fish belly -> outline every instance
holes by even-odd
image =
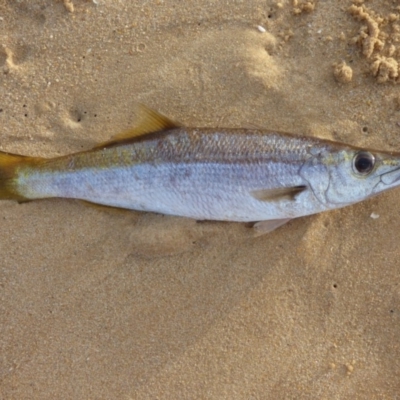
[[[19,180],[19,192],[30,199],[52,197],[75,198],[109,206],[181,216],[198,219],[240,221],[255,221],[284,218],[293,218],[322,211],[325,209],[313,195],[311,190],[306,190],[293,199],[284,199],[269,201],[258,200],[252,195],[253,191],[283,187],[301,186],[306,184],[298,173],[298,166],[281,163],[255,164],[223,164],[206,162],[204,163],[150,163],[104,168],[86,168],[74,171],[40,171],[28,174],[22,174]]]

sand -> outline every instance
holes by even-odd
[[[400,221],[399,190],[395,190],[347,208],[292,221],[269,235],[253,238],[246,224],[205,222],[145,213],[96,209],[76,201],[57,199],[19,204],[5,200],[0,205],[0,399],[394,399],[400,394],[400,286],[399,257]],[[189,0],[110,1],[102,0],[0,0],[0,150],[47,157],[84,150],[133,125],[136,101],[147,105],[189,126],[242,127],[252,125],[343,141],[356,145],[391,150],[400,150],[399,42],[400,38],[399,8],[395,1],[240,1],[224,2]]]

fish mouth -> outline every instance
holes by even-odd
[[[400,166],[398,166],[398,167],[392,170],[381,175],[381,179],[380,179],[383,184],[391,186],[392,185],[400,181]]]

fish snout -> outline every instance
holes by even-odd
[[[391,186],[395,184],[400,182],[400,165],[396,165],[391,171],[386,172],[381,175],[381,182],[386,185]]]

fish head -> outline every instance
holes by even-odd
[[[321,149],[307,161],[308,167],[303,166],[303,176],[308,182],[316,197],[329,208],[335,208],[356,203],[394,187],[400,185],[400,153],[382,152],[344,146],[337,148],[329,148]],[[312,173],[310,168],[315,168]]]

